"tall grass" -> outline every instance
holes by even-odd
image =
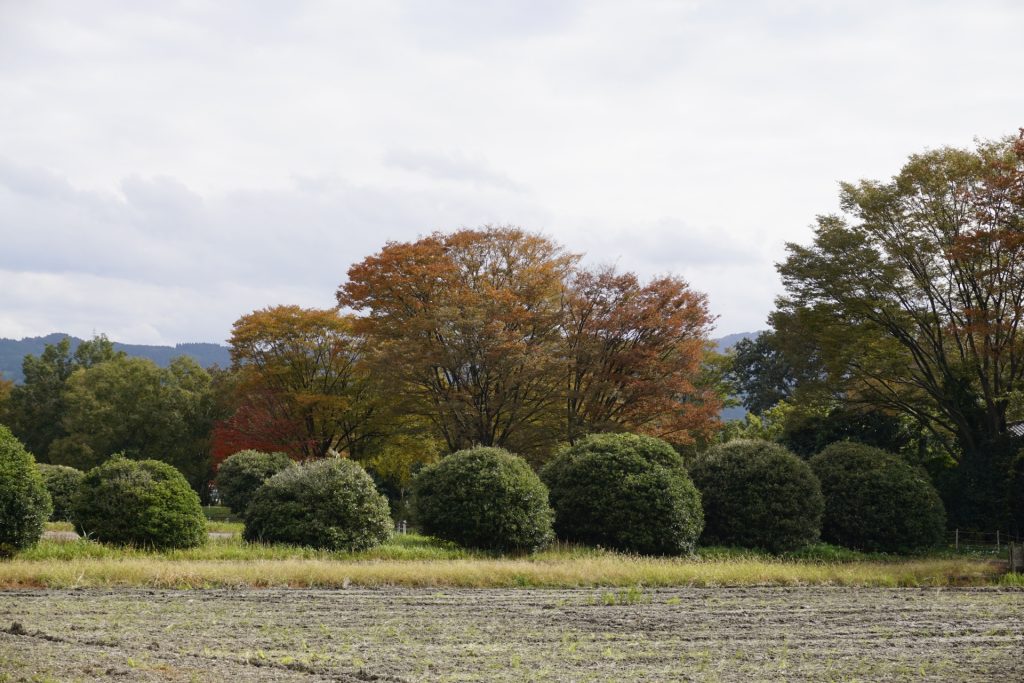
[[[466,550],[411,533],[395,537],[388,543],[360,553],[340,553],[278,545],[246,544],[236,537],[212,540],[200,548],[157,552],[141,549],[107,546],[88,541],[46,541],[0,564],[0,588],[37,587],[53,588],[130,586],[176,588],[239,587],[304,587],[385,586],[489,588],[534,587],[551,588],[785,585],[906,586],[991,585],[999,583],[998,568],[990,563],[964,558],[926,558],[896,559],[884,556],[868,556],[822,545],[789,556],[775,557],[751,551],[707,547],[692,558],[656,558],[625,555],[598,549],[560,543],[539,553],[510,557]]]
[[[650,587],[690,586],[813,585],[907,587],[997,584],[998,578],[989,565],[968,561],[946,560],[894,563],[850,563],[833,565],[745,560],[692,561],[609,556],[556,561],[469,559],[465,560],[355,561],[304,559],[228,561],[164,560],[148,558],[114,559],[80,559],[58,562],[38,562],[18,559],[0,564],[0,586],[61,588],[126,586],[176,588],[255,587],[314,587],[381,586],[499,588],[527,587],[560,588],[645,586]]]
[[[404,561],[413,560],[461,559],[483,555],[423,536],[410,534],[393,536],[389,542],[368,550],[353,553],[319,550],[311,548],[279,544],[267,545],[243,542],[238,535],[227,538],[211,538],[202,546],[186,549],[157,550],[102,544],[87,540],[42,540],[35,546],[19,553],[15,559],[39,562],[84,559],[172,561],[260,561],[283,560],[357,560],[361,561],[382,560]]]

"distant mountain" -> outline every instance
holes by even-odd
[[[755,338],[761,334],[761,331],[756,331],[754,332],[744,332],[732,334],[714,340],[717,346],[718,352],[723,353],[740,341],[746,339],[751,339]]]
[[[174,357],[189,356],[206,368],[216,365],[224,368],[231,364],[228,346],[211,343],[184,343],[173,346],[137,345],[114,342],[114,348],[130,356],[150,359],[162,367],[166,367]],[[70,338],[72,351],[84,340],[61,333],[54,333],[43,337],[30,337],[19,340],[0,338],[0,372],[5,379],[11,379],[19,383],[23,380],[22,369],[22,360],[27,355],[40,355],[47,344],[58,344],[65,336]]]

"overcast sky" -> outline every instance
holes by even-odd
[[[329,2],[0,0],[0,336],[106,332],[112,339],[143,344],[225,340],[235,318],[274,303],[330,306],[349,266],[392,240],[482,224],[514,224],[552,237],[595,263],[613,263],[646,276],[675,272],[709,295],[720,334],[761,329],[780,287],[774,268],[788,241],[808,241],[814,215],[837,211],[837,181],[892,176],[910,153],[1014,133],[1024,122],[1024,2],[1008,1],[695,2],[675,1],[444,0]]]

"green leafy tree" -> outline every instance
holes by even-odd
[[[911,415],[945,445],[956,464],[954,485],[947,489],[947,506],[956,525],[990,529],[1004,521],[1009,505],[1008,471],[1016,447],[1008,431],[1007,409],[1024,379],[1024,132],[1021,137],[979,142],[974,150],[944,148],[912,156],[893,180],[842,184],[840,199],[844,215],[819,217],[811,246],[788,244],[789,256],[779,267],[787,293],[773,317],[773,326],[791,339],[809,342],[827,375],[827,382],[847,400]]]
[[[124,356],[123,352],[115,352],[112,343],[102,334],[91,340],[83,342],[72,353],[70,338],[66,337],[56,344],[47,344],[39,356],[27,355],[22,362],[24,382],[11,390],[5,418],[13,431],[31,452],[40,454],[40,459],[44,460],[53,442],[67,434],[62,423],[65,412],[64,393],[65,383],[75,370],[90,367],[103,362]]]
[[[720,434],[721,442],[726,443],[740,439],[751,439],[769,441],[778,441],[782,438],[791,415],[797,409],[794,405],[783,400],[773,406],[764,410],[759,414],[749,412],[745,415],[743,420],[733,420],[725,423]]]
[[[792,396],[797,380],[795,368],[791,365],[783,350],[779,347],[775,334],[771,332],[763,332],[753,339],[742,339],[733,346],[732,353],[733,361],[730,376],[745,408],[757,416]]]
[[[209,433],[215,415],[210,375],[191,358],[177,357],[168,368],[161,368],[149,360],[122,356],[87,368],[79,368],[67,380],[62,399],[64,413],[61,425],[66,435],[53,442],[49,453],[51,462],[87,470],[105,461],[112,453],[120,452],[132,460],[153,459],[169,463],[182,472],[196,491],[202,490],[210,478]]]

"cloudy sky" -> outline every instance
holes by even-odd
[[[382,0],[350,2],[161,1],[0,1],[0,336],[103,332],[124,343],[223,341],[239,314],[278,303],[328,307],[349,266],[390,241],[466,226],[514,224],[543,233],[598,262],[645,274],[679,273],[710,297],[721,334],[762,328],[780,287],[773,267],[788,241],[807,241],[814,215],[835,211],[837,181],[891,176],[909,153],[1011,134],[1024,124],[1024,3],[1017,1],[738,1]]]

